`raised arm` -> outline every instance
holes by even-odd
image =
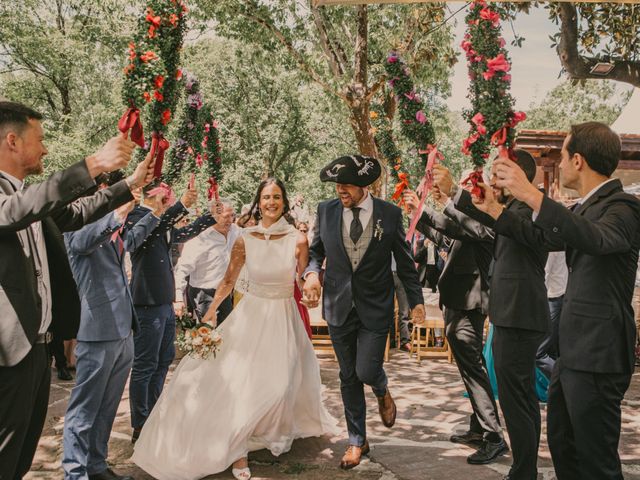
[[[68,232],[64,234],[66,246],[69,254],[76,255],[89,255],[102,244],[110,239],[111,235],[120,228],[122,224],[122,220],[116,217],[115,213],[111,213],[99,220],[84,227],[78,231]]]
[[[547,233],[550,233],[560,238],[569,246],[589,255],[604,255],[627,252],[631,249],[640,224],[640,202],[634,198],[620,193],[618,198],[608,206],[604,214],[597,220],[591,220],[572,212],[560,204],[546,197],[542,201],[541,209],[535,223]]]
[[[197,218],[195,221],[184,227],[179,229],[174,229],[172,235],[172,241],[176,243],[183,243],[196,237],[202,232],[211,226],[215,225],[216,221],[210,213],[208,213]]]
[[[229,296],[233,289],[239,276],[241,270],[245,262],[245,245],[243,237],[241,235],[235,242],[232,248],[230,261],[223,279],[217,289],[211,305],[209,309],[203,318],[203,323],[209,323],[215,326],[217,316],[216,312],[223,300]]]

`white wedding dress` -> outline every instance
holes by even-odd
[[[184,357],[148,419],[135,446],[133,461],[151,475],[160,480],[196,480],[225,470],[235,461],[252,451],[267,448],[276,456],[289,450],[294,439],[338,433],[335,420],[322,404],[320,371],[315,354],[302,322],[293,295],[296,265],[295,252],[297,231],[285,227],[283,218],[273,226],[289,232],[282,238],[266,240],[250,235],[256,227],[243,231],[249,287],[242,300],[219,328],[223,338],[217,357],[204,360]]]

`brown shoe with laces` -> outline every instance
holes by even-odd
[[[381,397],[377,397],[378,401],[379,409],[380,416],[383,423],[386,427],[390,428],[394,425],[396,417],[396,406],[390,394],[388,388],[385,395]]]
[[[355,445],[349,445],[340,463],[340,468],[345,469],[351,469],[359,465],[362,456],[367,455],[370,451],[368,441],[365,440],[364,445],[360,447]]]

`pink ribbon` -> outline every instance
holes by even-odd
[[[207,180],[210,186],[208,190],[208,200],[210,201],[215,198],[217,200],[219,200],[219,191],[218,193],[219,187],[215,177],[211,177]]]
[[[425,169],[425,173],[416,191],[416,192],[421,199],[418,208],[414,211],[409,228],[406,235],[405,241],[410,242],[415,232],[416,227],[421,215],[424,203],[428,194],[432,187],[433,181],[433,168],[436,163],[444,158],[442,154],[438,150],[436,146],[428,145],[427,150],[419,150],[419,154],[428,154],[428,159]]]
[[[160,194],[164,194],[163,203],[173,205],[176,201],[175,195],[171,187],[167,183],[162,182],[159,186],[147,192],[147,196],[152,196]]]

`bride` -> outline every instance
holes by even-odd
[[[319,367],[294,299],[294,282],[296,271],[303,272],[308,262],[308,245],[305,237],[294,229],[285,218],[289,208],[285,188],[281,181],[270,178],[260,183],[252,209],[261,220],[258,226],[245,229],[234,245],[226,274],[203,321],[215,324],[217,308],[231,291],[244,264],[248,273],[249,287],[243,298],[219,329],[224,340],[216,357],[205,360],[186,357],[181,361],[147,421],[136,444],[132,460],[150,474],[160,480],[196,480],[227,469],[232,464],[234,478],[248,480],[251,476],[247,460],[248,452],[266,448],[277,456],[289,450],[294,439],[336,433],[336,420],[329,415],[322,402]]]

